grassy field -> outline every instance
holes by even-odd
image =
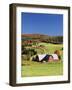
[[[26,48],[32,48],[36,50],[38,54],[44,54],[42,53],[46,54],[44,53],[50,54],[54,53],[55,50],[60,50],[63,46],[63,44],[57,44],[45,43],[40,43],[38,44],[34,46],[35,45],[31,46],[27,46]],[[39,47],[41,45],[44,47]]]
[[[44,47],[44,53],[46,53],[50,54],[54,53],[55,50],[59,50],[64,46],[61,44],[55,44],[47,43],[49,44],[45,43],[39,43],[39,45],[43,45]]]
[[[63,63],[61,61],[57,62],[46,63],[42,63],[30,61],[29,63],[29,61],[25,61],[24,64],[23,66],[22,64],[22,74],[21,72],[22,77],[26,77],[39,76],[51,76],[62,75],[63,73]]]
[[[57,62],[48,62],[46,63],[34,62],[30,60],[28,61],[22,60],[21,74],[22,77],[26,77],[39,76],[51,76],[62,75],[63,73],[63,61],[61,60]],[[61,44],[51,44],[43,43],[39,43],[38,46],[37,45],[35,49],[37,50],[38,54],[42,53],[46,53],[50,54],[54,53],[55,50],[59,50],[64,46]],[[39,46],[42,45],[45,47],[43,48],[36,48]],[[26,47],[29,48],[34,48],[32,47]]]

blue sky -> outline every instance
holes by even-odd
[[[52,36],[59,36],[57,35],[62,36],[63,34],[63,15],[59,14],[47,14],[33,13],[28,13],[22,12],[21,17],[21,23],[22,27],[21,25],[22,32],[20,33],[24,34],[22,33],[27,34],[44,34]]]

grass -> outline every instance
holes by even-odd
[[[61,60],[57,62],[50,62],[46,63],[34,62],[30,60],[28,61],[22,60],[21,72],[21,76],[24,77],[40,76],[51,76],[62,75],[63,73],[63,64],[62,60]],[[61,44],[55,44],[43,43],[39,43],[37,47],[36,45],[36,49],[35,47],[34,49],[37,51],[37,54],[41,54],[46,53],[50,54],[54,53],[55,50],[59,50],[64,46]],[[39,46],[42,45],[45,47],[43,48],[37,48]],[[31,47],[26,47],[29,48],[33,48],[31,45]]]
[[[60,50],[63,46],[63,44],[57,44],[45,43],[39,43],[39,44],[34,46],[37,48],[35,48],[31,46],[27,46],[26,48],[32,48],[36,50],[38,54],[42,54],[45,53],[50,54],[54,53],[55,50]],[[39,49],[40,44],[41,45],[45,46],[41,48],[41,46]]]
[[[62,75],[63,73],[63,65],[62,61],[55,62],[43,63],[30,61],[24,61],[24,65],[22,65],[22,74],[21,72],[22,77],[26,77],[39,76],[51,76]]]
[[[39,43],[39,45],[41,45],[45,46],[44,50],[44,54],[45,53],[51,54],[54,53],[55,50],[59,50],[64,46],[61,44],[54,44],[48,43],[50,44],[44,43]]]

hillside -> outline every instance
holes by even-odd
[[[37,40],[42,42],[51,43],[63,43],[63,36],[52,36],[40,34],[22,34],[22,39],[23,41],[30,40]]]

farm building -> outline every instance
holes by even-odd
[[[33,57],[32,61],[42,62],[46,61],[44,62],[55,61],[59,60],[58,55],[56,54],[50,54],[52,55],[46,54],[41,54],[37,55],[35,56],[37,57]]]

